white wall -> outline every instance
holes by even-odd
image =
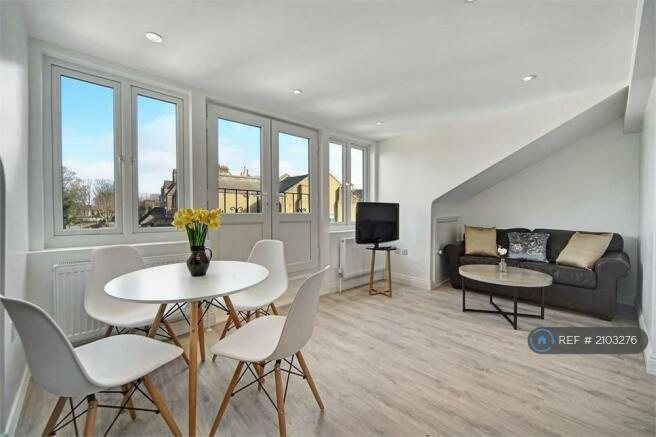
[[[5,173],[7,214],[6,219],[5,249],[6,259],[0,261],[5,263],[5,280],[4,289],[7,296],[24,298],[26,294],[26,259],[28,248],[28,170],[28,43],[20,7],[17,2],[0,2],[0,157],[3,161]],[[12,333],[13,329],[8,317],[4,319],[4,372],[1,386],[3,403],[0,413],[0,432],[5,429],[11,408],[25,369],[25,360],[19,338]]]
[[[459,225],[494,226],[501,228],[515,227],[564,229],[588,231],[608,231],[622,234],[625,244],[625,250],[631,259],[632,267],[631,274],[620,282],[618,300],[633,305],[636,287],[638,224],[639,202],[639,134],[623,134],[623,120],[620,118],[488,189],[465,201],[457,209],[450,209],[446,214],[460,216]],[[437,201],[433,212],[437,218],[442,212]]]
[[[400,240],[397,245],[408,250],[408,256],[397,256],[394,262],[394,272],[400,278],[429,287],[431,283],[431,217],[432,201],[482,171],[621,89],[623,83],[599,89],[595,89],[493,114],[480,118],[444,124],[432,129],[397,136],[378,143],[378,201],[400,202]]]
[[[641,137],[640,158],[640,218],[638,277],[638,304],[640,311],[640,321],[643,328],[648,332],[650,341],[645,353],[647,368],[650,373],[656,374],[656,348],[653,344],[656,340],[656,204],[656,80],[654,80],[644,118],[644,123]]]

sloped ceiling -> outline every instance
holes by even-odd
[[[545,98],[628,80],[636,5],[634,0],[503,1],[481,0],[470,3],[460,0],[428,2],[331,2],[323,1],[283,2],[89,1],[23,1],[30,34],[35,38],[204,89],[221,98],[272,113],[288,115],[367,138],[380,139],[447,120],[516,107]],[[163,44],[154,44],[143,38],[146,31],[156,31],[164,37]],[[538,74],[538,79],[528,83],[521,80],[527,74]],[[299,97],[291,93],[296,87],[305,90]]]

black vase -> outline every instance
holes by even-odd
[[[204,276],[209,268],[211,259],[213,255],[211,249],[207,248],[203,246],[191,246],[191,254],[187,260],[186,263],[191,275],[195,277],[200,276]],[[209,257],[208,254],[208,250],[209,252]]]

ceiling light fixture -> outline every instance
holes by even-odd
[[[162,36],[154,32],[146,32],[145,34],[146,38],[152,42],[159,43],[163,42],[163,40]]]
[[[377,120],[376,125],[380,125],[379,126],[383,124],[383,122],[382,121],[378,121]]]
[[[299,89],[294,89],[293,92],[293,94],[297,95],[301,95],[303,92],[303,90]]]
[[[467,3],[473,3],[477,0],[464,0],[466,4]]]
[[[533,80],[537,78],[537,75],[533,74],[524,76],[522,80],[526,82],[532,81]]]

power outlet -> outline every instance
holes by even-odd
[[[406,249],[402,249],[402,255],[407,256],[408,254],[408,250]]]

